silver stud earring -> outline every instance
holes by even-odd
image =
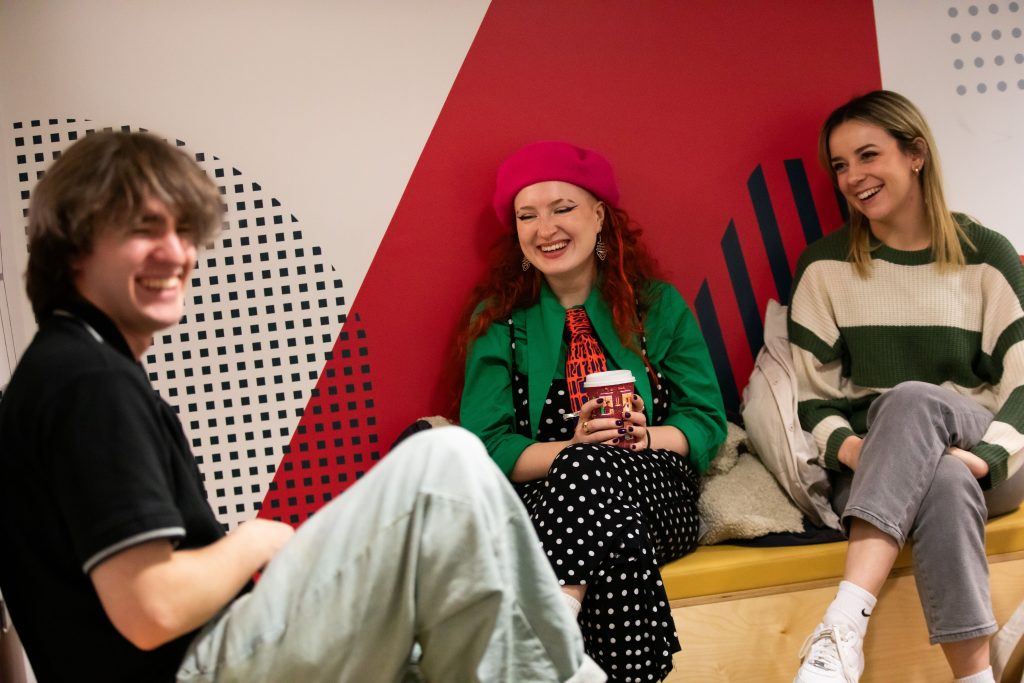
[[[607,246],[603,241],[600,233],[598,233],[596,242],[595,247],[595,253],[599,260],[603,261],[606,260],[608,251]]]
[[[529,270],[531,266],[531,263],[524,254],[522,259],[521,266],[522,270],[525,272]]]

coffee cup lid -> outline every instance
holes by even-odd
[[[584,387],[596,387],[635,383],[635,379],[630,370],[613,370],[609,371],[588,374],[584,383]]]

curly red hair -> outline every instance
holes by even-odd
[[[625,346],[640,354],[639,336],[642,332],[642,318],[649,305],[645,295],[647,282],[662,276],[657,262],[640,240],[642,229],[633,222],[625,211],[606,205],[602,234],[608,253],[606,261],[597,260],[598,282],[602,296],[610,309],[619,338]],[[524,272],[521,267],[523,255],[515,232],[500,237],[492,247],[487,277],[475,287],[461,318],[448,376],[458,378],[454,387],[457,392],[452,408],[457,412],[462,390],[466,358],[470,345],[496,321],[506,319],[512,312],[535,304],[539,298],[542,274],[533,268]]]

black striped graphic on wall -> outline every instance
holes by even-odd
[[[763,170],[760,163],[748,178],[747,187],[775,288],[772,296],[784,304],[788,304],[792,280],[792,273]],[[763,344],[763,322],[735,223],[731,219],[723,234],[720,245],[732,288],[732,295],[737,307],[751,354],[755,356]],[[695,311],[706,339],[729,418],[734,419],[739,413],[741,387],[731,365],[710,285],[705,278],[695,299]],[[823,235],[803,161],[798,158],[783,161],[789,188],[806,243],[810,243]],[[840,209],[845,220],[847,213],[845,200],[837,193]],[[719,298],[724,295],[725,291],[719,291]]]

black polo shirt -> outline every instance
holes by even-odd
[[[141,542],[165,537],[181,549],[206,546],[224,535],[208,504],[197,468],[175,412],[153,390],[144,371],[113,322],[92,305],[81,300],[45,320],[15,370],[0,405],[0,587],[40,683],[90,680],[146,682],[172,680],[193,633],[149,652],[140,651],[118,633],[105,614],[88,574],[94,567],[117,552]]]

